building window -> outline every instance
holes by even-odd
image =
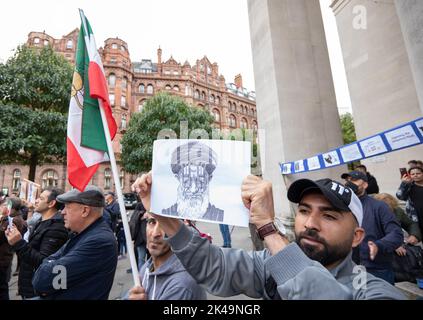
[[[115,104],[115,95],[113,94],[109,94],[109,101],[111,106],[114,106]]]
[[[127,89],[127,78],[125,77],[123,77],[121,83],[121,88],[125,90]]]
[[[215,122],[220,122],[220,114],[219,110],[215,109],[213,109],[213,115]]]
[[[173,88],[174,91],[178,91],[179,93],[179,86],[175,85]]]
[[[166,85],[165,88],[167,90],[171,90],[171,86],[170,85]]]
[[[49,41],[48,40],[44,40],[44,46],[48,46],[49,45]]]
[[[73,41],[72,40],[68,40],[66,46],[67,49],[72,49],[73,47]]]
[[[179,72],[177,71],[173,71],[173,75],[177,76],[178,74],[179,76]]]
[[[195,90],[194,94],[194,98],[197,99],[201,98],[200,97],[200,93],[199,90]]]
[[[142,100],[139,102],[138,111],[141,112],[144,106],[145,100]]]
[[[48,187],[57,187],[58,185],[58,175],[56,171],[52,170],[47,170],[42,176],[42,189],[44,189]]]
[[[237,107],[235,101],[232,105],[232,109],[235,113],[237,111]]]
[[[252,127],[254,131],[258,131],[256,130],[258,129],[257,122],[253,121],[252,123]]]
[[[114,88],[115,86],[116,80],[116,76],[112,73],[111,73],[108,78],[108,82],[109,88]]]
[[[229,106],[229,110],[232,111],[232,104],[229,100],[229,104],[228,102]]]
[[[153,86],[150,84],[148,84],[147,87],[147,94],[153,94],[154,90],[153,91]]]
[[[123,169],[121,169],[120,174],[120,183],[122,190],[124,187],[125,174]]]
[[[206,96],[204,91],[202,91],[201,94],[201,99],[204,100],[206,99]]]
[[[215,101],[215,96],[212,94],[209,99],[211,103],[214,103]]]
[[[122,114],[121,119],[121,129],[126,129],[127,125],[127,116],[126,114]]]
[[[110,168],[106,168],[104,171],[104,189],[110,189],[111,187],[111,170]]]
[[[111,57],[110,59],[110,63],[112,64],[116,64],[117,61],[115,57]]]
[[[121,51],[125,51],[125,47],[123,46],[119,47],[121,48]]]
[[[145,93],[145,88],[144,84],[140,84],[139,87],[139,92],[141,93]]]
[[[232,127],[236,127],[236,119],[234,115],[230,115],[229,120],[229,126]]]
[[[12,186],[12,190],[19,190],[20,186],[21,171],[19,169],[15,169],[13,172],[13,179]]]
[[[216,104],[220,105],[220,98],[218,95],[216,98]]]
[[[207,66],[207,71],[208,75],[211,75],[212,71],[211,73],[211,69],[210,66]]]
[[[34,44],[39,44],[40,40],[39,38],[34,38]]]
[[[247,129],[248,127],[248,123],[246,119],[244,118],[242,118],[240,123],[240,127],[243,128]]]
[[[121,104],[120,102],[121,107],[126,107],[126,97],[122,95],[121,98]]]
[[[119,46],[115,43],[112,44],[112,49],[117,49],[118,47]]]

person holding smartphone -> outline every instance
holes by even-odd
[[[421,232],[423,229],[423,169],[420,167],[413,167],[408,170],[408,173],[402,176],[401,183],[397,192],[396,195],[398,199],[406,201],[406,213],[414,222],[418,222],[420,230]]]

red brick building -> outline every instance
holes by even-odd
[[[242,78],[240,74],[236,76],[233,83],[226,83],[224,76],[219,74],[218,63],[212,63],[206,56],[196,61],[192,66],[187,60],[182,64],[174,60],[172,56],[166,61],[162,59],[162,49],[158,48],[156,63],[149,59],[144,59],[132,62],[127,43],[119,38],[110,38],[104,41],[104,47],[99,49],[102,59],[109,87],[109,96],[115,118],[119,127],[118,133],[113,142],[113,147],[118,160],[121,152],[120,140],[125,131],[132,114],[141,111],[145,101],[161,90],[178,96],[185,100],[188,104],[208,110],[215,118],[214,127],[222,129],[232,129],[239,128],[258,129],[255,99],[255,92],[249,92],[242,84]],[[79,30],[75,30],[57,40],[44,32],[29,32],[27,45],[35,47],[51,45],[55,51],[61,54],[74,65],[76,47]],[[66,175],[66,165],[46,164],[37,168],[35,181],[44,187],[51,185],[56,185],[65,189],[70,189]],[[28,177],[29,167],[18,165],[2,165],[0,172],[0,185],[4,188],[8,188],[9,193],[18,192],[20,179]],[[113,180],[109,164],[102,164],[91,182],[106,190],[114,190]],[[118,162],[123,189],[128,192],[130,185],[136,177],[121,170]]]

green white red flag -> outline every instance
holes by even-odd
[[[78,39],[76,54],[76,62],[73,78],[69,110],[67,132],[67,160],[68,178],[71,185],[81,191],[83,191],[98,168],[100,163],[109,161],[108,151],[100,109],[103,108],[111,138],[113,139],[117,131],[117,127],[109,102],[108,93],[104,71],[100,57],[98,53],[93,33],[90,24],[81,10],[81,27]]]

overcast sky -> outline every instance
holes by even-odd
[[[105,0],[77,0],[69,1],[47,0],[13,0],[2,3],[2,17],[0,21],[0,30],[3,30],[0,51],[0,62],[5,62],[13,53],[12,49],[25,42],[30,31],[43,31],[55,38],[60,38],[81,25],[77,8],[82,8],[91,24],[98,46],[102,46],[107,38],[118,37],[127,42],[132,61],[139,61],[143,58],[157,60],[157,47],[161,47],[163,51],[163,59],[167,60],[171,55],[179,62],[189,61],[191,65],[206,54],[212,63],[217,62],[219,66],[219,72],[224,75],[226,82],[233,82],[234,75],[241,73],[243,77],[243,85],[250,90],[255,90],[248,19],[247,0],[121,0],[117,1]],[[345,76],[334,16],[329,7],[330,0],[321,0],[324,20],[330,54],[338,106],[341,112],[349,111],[351,107]]]

